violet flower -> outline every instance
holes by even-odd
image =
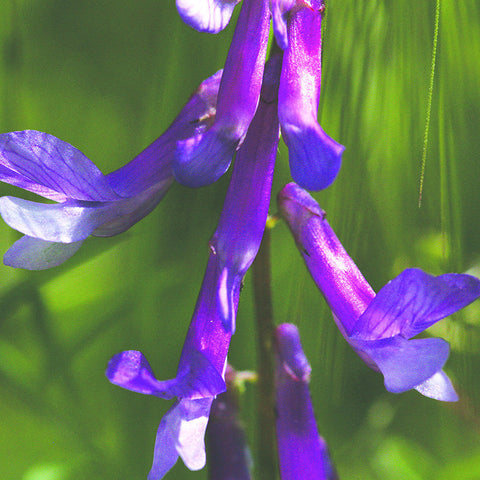
[[[192,138],[179,142],[173,167],[175,177],[178,182],[191,187],[200,187],[216,181],[228,169],[236,150],[241,144],[257,107],[264,61],[268,41],[270,17],[269,2],[272,13],[275,35],[278,43],[285,51],[279,93],[279,116],[283,136],[289,151],[290,166],[293,179],[306,188],[316,190],[326,188],[333,182],[339,171],[344,147],[326,135],[317,121],[321,79],[321,24],[324,7],[323,0],[248,0],[244,0],[224,69],[224,73],[219,90],[216,121],[210,129]],[[200,12],[210,15],[221,6],[225,9],[228,2],[215,1],[207,8],[203,2],[195,3],[188,1],[190,12]]]
[[[235,383],[236,379],[236,372],[227,364],[225,379],[227,386],[227,391],[219,395],[213,402],[206,434],[207,438],[208,480],[250,480],[252,463],[250,452],[247,445],[245,433],[239,417],[238,387]]]
[[[280,43],[286,43],[279,93],[279,117],[283,138],[289,150],[289,160],[292,178],[304,188],[311,190],[320,190],[329,186],[335,179],[339,171],[344,147],[326,135],[316,120],[319,103],[321,80],[321,25],[324,8],[323,0],[311,0],[310,6],[305,6],[305,1],[275,0],[272,5],[277,5],[275,12],[282,7],[277,6],[282,4],[288,16],[288,20],[284,27],[280,28],[281,20],[275,21],[277,38],[281,37]],[[279,33],[279,29],[286,30],[286,35]],[[276,16],[282,18],[281,13]]]
[[[244,143],[239,151],[219,223],[210,243],[210,254],[205,275],[180,359],[177,374],[174,379],[161,382],[156,380],[141,352],[127,351],[114,356],[110,362],[106,374],[111,382],[127,389],[168,399],[176,396],[177,400],[161,421],[157,433],[153,464],[148,480],[159,480],[172,467],[180,455],[187,467],[193,470],[202,468],[205,463],[204,435],[212,402],[215,396],[225,390],[223,378],[229,344],[234,328],[242,278],[253,261],[259,248],[265,226],[268,211],[275,158],[279,137],[276,100],[280,63],[277,56],[269,62],[265,71],[261,102]]]
[[[244,0],[225,65],[218,95],[216,119],[210,129],[184,141],[179,142],[173,167],[175,178],[178,182],[190,187],[199,187],[212,183],[222,176],[229,167],[235,152],[244,138],[257,108],[260,92],[268,39],[270,14],[268,0]]]
[[[293,182],[284,187],[278,198],[281,211],[291,230],[313,279],[323,294],[333,313],[334,318],[342,334],[367,365],[383,374],[387,391],[400,393],[414,388],[425,396],[444,401],[456,401],[458,397],[449,379],[442,369],[449,355],[449,344],[440,338],[411,339],[438,321],[465,307],[480,296],[480,280],[472,276],[463,274],[446,274],[435,277],[417,269],[407,269],[385,286],[376,294],[343,248],[325,218],[325,214],[313,198]]]
[[[203,32],[213,33],[217,33],[224,29],[229,22],[234,9],[236,5],[240,0],[176,0],[176,5],[179,13],[183,21],[191,27]]]
[[[290,324],[282,324],[276,328],[276,408],[277,416],[276,425],[280,472],[281,480],[334,480],[338,478],[330,458],[325,440],[319,435],[313,410],[308,386],[310,379],[311,367],[303,351],[297,326]]]
[[[0,214],[8,225],[24,234],[5,254],[4,261],[9,266],[38,270],[57,266],[72,256],[89,235],[104,237],[116,235],[125,231],[149,213],[160,201],[168,190],[173,181],[171,166],[177,141],[192,136],[205,129],[214,119],[217,93],[221,77],[221,70],[202,83],[166,132],[130,162],[112,173],[105,175],[81,152],[71,145],[49,134],[35,131],[10,132],[0,135],[0,181],[12,184],[59,203],[55,204],[44,204],[11,197],[0,197]]]

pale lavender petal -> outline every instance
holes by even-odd
[[[190,187],[200,187],[216,181],[228,168],[238,145],[243,141],[256,110],[261,87],[269,30],[269,11],[268,0],[244,0],[230,49],[227,57],[218,95],[217,112],[214,126],[208,131],[178,144],[173,165],[174,176],[178,182]]]
[[[134,197],[114,202],[86,202],[70,201],[58,204],[43,204],[12,197],[0,197],[0,213],[4,221],[11,227],[29,236],[52,242],[70,243],[86,239],[92,233],[98,236],[113,236],[125,231],[149,213],[161,201],[170,183],[159,185]]]
[[[16,268],[21,268],[29,270],[42,270],[58,266],[67,260],[77,252],[84,241],[79,241],[71,243],[58,243],[46,241],[35,238],[24,236],[13,244],[5,254],[3,260],[5,265]]]
[[[289,150],[289,159],[292,177],[299,185],[310,190],[319,190],[327,187],[335,180],[341,165],[341,158],[344,147],[326,135],[316,120],[320,96],[321,76],[321,24],[323,12],[323,0],[312,0],[311,7],[300,8],[290,12],[290,18],[288,22],[288,46],[285,51],[279,94],[279,116],[283,137]]]
[[[114,218],[114,212],[117,202],[100,203],[86,202],[69,202],[58,204],[43,204],[12,197],[0,197],[0,213],[4,221],[11,227],[29,236],[52,242],[70,243],[86,239],[95,229],[103,223]]]
[[[305,191],[295,184],[291,183],[283,188],[278,196],[278,200],[281,213],[286,220],[311,274],[315,282],[323,294],[333,312],[339,328],[344,336],[348,337],[353,329],[357,320],[366,309],[376,295],[340,242],[328,223],[323,212],[316,201]]]
[[[217,33],[224,29],[229,22],[235,6],[241,0],[176,0],[177,9],[182,19],[186,24],[199,31],[211,33]]]
[[[433,338],[406,340],[401,334],[394,337],[371,341],[352,339],[348,341],[361,357],[373,368],[377,367],[384,376],[386,390],[395,393],[401,393],[421,385],[442,369],[448,358],[449,352],[449,346],[447,342],[438,338]]]
[[[70,199],[93,201],[101,201],[114,200],[118,198],[116,194],[110,187],[104,176],[96,166],[81,152],[71,145],[49,134],[31,130],[0,134],[0,180],[28,190],[47,198],[57,201],[63,201]]]
[[[178,372],[176,378],[164,381],[157,380],[147,360],[141,352],[131,350],[117,354],[110,360],[106,371],[106,375],[110,382],[123,388],[140,393],[152,395],[166,399],[170,399],[174,397],[195,399],[214,396],[226,390],[225,383],[222,376],[212,365],[204,355],[197,351],[191,351],[189,364],[183,364],[183,370]]]
[[[423,395],[440,401],[456,402],[459,398],[450,380],[443,370],[437,372],[431,377],[415,387],[416,390]]]
[[[283,324],[276,328],[277,350],[276,381],[276,408],[277,418],[276,423],[280,473],[282,480],[314,479],[319,480],[333,480],[337,478],[334,467],[330,460],[325,442],[319,435],[313,410],[308,386],[310,371],[310,366],[303,352],[298,331],[294,325],[288,324]]]
[[[172,467],[180,456],[189,470],[198,470],[204,467],[206,459],[204,437],[213,398],[194,400],[183,399],[176,402],[163,418],[158,428],[155,445],[153,464],[147,480],[160,480]]]
[[[472,276],[463,274],[446,274],[436,277],[426,273],[419,269],[407,269],[381,289],[363,314],[359,318],[351,335],[366,340],[371,340],[390,337],[400,334],[406,338],[411,338],[440,320],[463,308],[480,297],[480,280]]]

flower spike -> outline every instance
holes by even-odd
[[[333,313],[334,318],[343,336],[369,366],[383,374],[387,390],[397,394],[414,388],[422,394],[442,401],[456,401],[458,398],[450,381],[442,369],[448,357],[449,351],[448,343],[441,339],[435,338],[411,339],[431,325],[466,306],[480,297],[480,280],[472,276],[463,274],[446,274],[435,277],[417,269],[407,269],[386,285],[376,294],[346,252],[328,223],[323,212],[313,198],[294,183],[287,185],[280,193],[278,198],[281,211],[288,224],[312,277],[323,294]]]

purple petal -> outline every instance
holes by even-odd
[[[327,187],[333,182],[339,171],[344,147],[326,135],[317,122],[317,112],[319,103],[321,80],[321,27],[323,0],[313,0],[311,8],[301,8],[291,14],[288,24],[288,46],[285,52],[279,94],[279,117],[283,136],[289,151],[289,160],[293,179],[302,187],[312,190],[319,190]]]
[[[441,371],[449,356],[449,344],[442,339],[434,338],[407,340],[403,336],[398,335],[390,338],[370,341],[353,339],[349,341],[352,346],[372,369],[376,367],[384,374],[385,388],[392,393],[400,393],[418,387],[437,373]]]
[[[296,326],[292,324],[285,323],[278,326],[276,330],[276,337],[278,344],[278,348],[283,369],[291,376],[293,380],[302,381],[308,383],[310,379],[311,367],[303,351],[298,330]]]
[[[143,192],[148,189],[159,184],[169,184],[172,179],[172,164],[177,142],[183,139],[194,137],[211,125],[215,117],[218,91],[222,74],[222,69],[202,82],[171,125],[163,134],[148,147],[131,161],[119,169],[107,175],[106,179],[115,191],[122,196],[133,196]]]
[[[147,480],[160,480],[172,467],[180,456],[189,470],[198,470],[204,467],[206,459],[204,437],[213,398],[194,400],[183,399],[176,402],[163,418],[158,428],[155,445],[153,465]]]
[[[77,252],[84,241],[79,241],[67,244],[61,243],[50,242],[26,236],[24,236],[13,244],[4,256],[4,264],[11,267],[32,270],[42,270],[58,266],[67,260]]]
[[[289,151],[289,160],[292,179],[304,188],[315,191],[324,189],[333,183],[341,167],[341,159],[344,147],[325,134],[314,118],[310,123],[307,118],[299,118],[297,110],[290,119],[284,115],[282,121],[282,134]]]
[[[102,201],[119,199],[108,184],[99,169],[81,152],[69,144],[49,134],[30,130],[0,134],[0,180],[28,190],[47,198],[57,201],[63,201],[70,199],[93,201]]]
[[[440,401],[456,402],[459,398],[450,380],[443,370],[438,372],[437,372],[431,377],[415,387],[416,390],[423,395]]]
[[[226,172],[230,165],[240,139],[236,135],[231,138],[228,135],[236,132],[227,132],[218,128],[218,123],[211,129],[204,133],[180,142],[177,145],[175,162],[173,165],[173,171],[176,181],[191,188],[197,188],[207,185],[216,181]]]
[[[357,338],[369,340],[391,337],[399,334],[407,338],[411,338],[440,320],[463,308],[480,297],[480,280],[472,276],[463,274],[446,274],[435,277],[418,269],[407,269],[381,289],[363,314],[359,318],[352,333]]]
[[[123,388],[143,394],[154,395],[166,399],[170,399],[174,397],[194,399],[212,397],[225,390],[225,384],[223,378],[205,357],[197,351],[190,351],[190,364],[185,364],[182,371],[178,372],[175,379],[164,381],[157,380],[148,362],[140,351],[126,351],[113,356],[107,367],[106,375],[110,382]]]
[[[102,224],[94,230],[93,235],[99,237],[110,237],[124,232],[137,223],[151,212],[163,198],[173,182],[173,178],[169,178],[163,182],[158,184],[139,194],[134,197],[118,202],[112,206],[113,219],[109,221],[106,214]]]
[[[277,343],[276,390],[276,405],[277,419],[276,424],[280,471],[282,480],[314,479],[323,480],[333,480],[337,478],[324,441],[319,435],[311,401],[308,385],[310,367],[302,349],[297,328],[293,325],[284,324],[276,328]]]
[[[179,142],[173,166],[174,175],[177,181],[189,187],[200,187],[216,181],[229,167],[235,150],[244,138],[257,107],[261,87],[269,30],[269,13],[268,0],[244,0],[230,49],[227,57],[218,95],[216,119],[212,129],[189,140]]]
[[[235,6],[241,0],[176,0],[177,9],[182,19],[186,24],[199,31],[211,33],[217,33],[224,29],[229,22]]]

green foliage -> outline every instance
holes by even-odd
[[[175,186],[153,213],[121,237],[109,239],[89,238],[74,259],[49,272],[22,272],[0,265],[0,478],[7,480],[144,479],[150,467],[156,428],[169,403],[122,390],[109,384],[103,373],[107,360],[123,349],[140,349],[148,356],[159,378],[172,378],[207,260],[209,237],[214,231],[228,182],[225,178],[200,191]],[[480,60],[480,5],[474,1],[442,0],[422,203],[418,209],[419,185],[430,79],[435,13],[435,1],[328,0],[325,29],[322,97],[319,114],[324,131],[346,146],[342,170],[334,186],[316,195],[340,239],[376,290],[406,267],[417,266],[436,274],[450,271],[479,273],[480,233],[478,218],[480,210]],[[5,0],[0,7],[0,131],[35,129],[54,134],[81,149],[106,173],[121,166],[163,132],[200,81],[222,67],[234,26],[215,36],[197,33],[180,22],[173,0],[141,0],[134,2]],[[320,430],[328,442],[341,479],[463,480],[479,478],[480,384],[476,370],[480,356],[480,313],[478,304],[452,318],[437,332],[453,343],[447,371],[457,384],[461,399],[457,405],[438,404],[413,392],[398,396],[385,393],[380,376],[367,368],[347,347],[297,253],[286,227],[279,223],[272,232],[274,309],[278,323],[288,321],[298,324],[313,371],[311,389]],[[232,341],[230,361],[237,369],[256,369],[251,282],[247,273],[239,309],[238,330]],[[290,180],[286,147],[280,147],[274,192]],[[254,386],[248,386],[243,400],[245,424],[253,429]],[[0,252],[4,252],[19,235],[1,223]],[[180,462],[166,478],[206,478],[206,472],[189,473]],[[2,185],[1,195],[14,194],[16,188]]]

